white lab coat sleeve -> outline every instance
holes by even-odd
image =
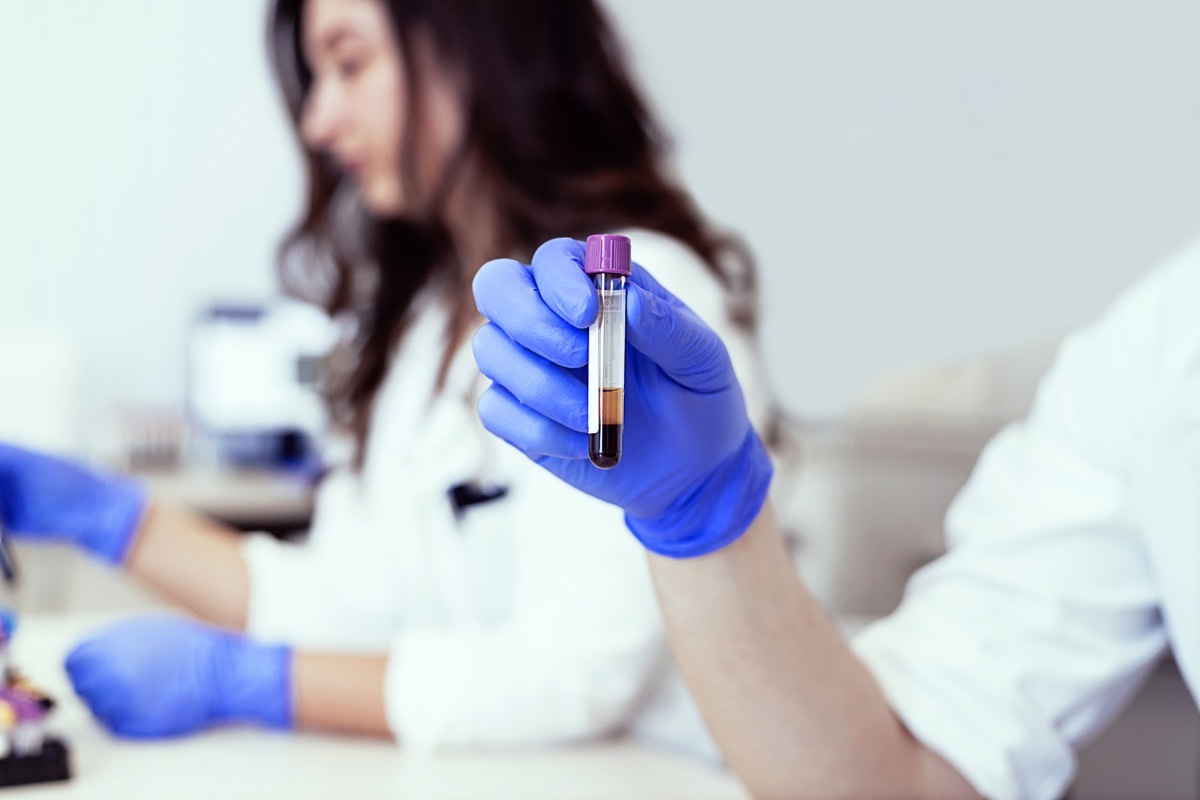
[[[299,648],[383,653],[389,645],[391,631],[402,622],[401,593],[381,589],[403,581],[397,561],[389,556],[395,531],[379,531],[362,507],[358,483],[352,474],[341,469],[326,478],[317,495],[314,518],[308,541],[301,544],[282,542],[261,534],[249,536],[241,550],[248,571],[249,589],[246,632],[263,641],[285,642]]]
[[[948,554],[915,574],[898,611],[862,632],[853,645],[876,677],[893,709],[917,738],[952,764],[985,796],[999,798],[1050,798],[1062,795],[1075,774],[1074,747],[1096,733],[1130,698],[1166,647],[1158,593],[1131,501],[1127,470],[1163,386],[1164,302],[1170,281],[1158,275],[1130,294],[1093,328],[1068,338],[1039,390],[1030,418],[1003,431],[985,450],[972,477],[947,514]]]
[[[243,544],[241,552],[247,567],[250,588],[248,596],[246,631],[248,635],[265,641],[295,643],[299,636],[311,636],[313,631],[327,626],[330,607],[327,601],[327,584],[316,569],[310,551],[303,546],[278,541],[265,534],[251,534]]]
[[[511,613],[494,626],[408,628],[394,637],[385,681],[386,709],[390,727],[400,744],[418,750],[453,747],[543,744],[593,737],[623,728],[630,720],[666,657],[665,640],[644,555],[625,529],[620,511],[570,488],[511,449],[509,504],[513,589]],[[466,530],[466,536],[496,536],[500,530]]]

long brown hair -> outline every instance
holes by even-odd
[[[727,288],[732,317],[747,328],[755,321],[755,272],[750,255],[736,239],[713,232],[686,191],[666,171],[669,141],[639,95],[610,26],[594,0],[382,0],[406,68],[409,129],[420,105],[421,63],[413,54],[417,35],[429,37],[439,61],[464,73],[465,137],[438,187],[417,187],[415,135],[406,136],[402,160],[406,193],[422,201],[405,219],[372,218],[356,202],[352,186],[331,160],[304,147],[308,187],[307,208],[280,248],[280,274],[285,291],[351,323],[332,359],[325,393],[334,422],[356,437],[360,460],[371,420],[373,401],[385,377],[393,349],[411,322],[415,295],[430,287],[450,311],[439,383],[476,314],[469,287],[478,264],[465,264],[444,220],[444,201],[464,164],[471,163],[498,214],[501,255],[526,258],[546,239],[637,227],[660,232],[690,247]],[[304,0],[276,0],[270,20],[269,41],[274,67],[296,131],[313,76],[303,57],[301,24]]]

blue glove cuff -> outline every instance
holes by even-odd
[[[104,501],[93,506],[94,516],[81,543],[87,551],[112,566],[118,566],[124,563],[147,509],[148,497],[143,487],[134,481],[126,479],[113,479],[104,488]]]
[[[292,678],[292,649],[283,645],[264,645],[234,634],[225,634],[226,656],[214,658],[212,664],[216,673],[212,684],[215,688],[212,722],[254,722],[273,729],[291,729],[293,725]]]
[[[756,432],[752,428],[739,450],[726,459],[693,491],[673,504],[664,515],[652,520],[640,519],[626,515],[626,525],[645,548],[657,554],[674,558],[690,558],[705,555],[726,547],[746,532],[766,502],[774,470],[766,450]]]

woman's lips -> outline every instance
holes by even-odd
[[[362,178],[366,171],[366,163],[360,160],[348,159],[343,159],[341,162],[344,170],[358,178]]]

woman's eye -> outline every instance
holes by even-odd
[[[361,70],[363,66],[363,60],[356,58],[351,59],[344,59],[337,64],[337,72],[342,79],[350,79],[357,75]]]

